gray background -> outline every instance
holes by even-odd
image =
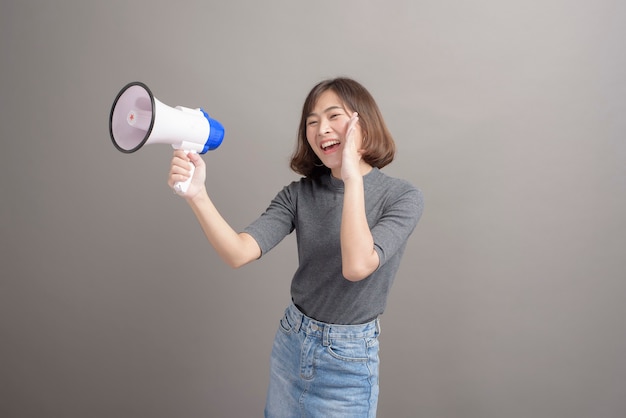
[[[283,185],[298,177],[287,168],[304,96],[318,80],[344,74],[361,81],[374,94],[398,143],[398,159],[384,171],[420,186],[427,197],[426,212],[411,239],[383,320],[380,416],[462,418],[626,417],[626,253],[626,118],[626,3],[620,0],[344,1],[78,1],[3,0],[0,7],[0,135],[3,147],[0,156],[0,417],[249,417],[262,416],[270,348],[278,319],[288,301],[289,280],[296,265],[295,240],[291,236],[262,260],[235,271],[224,266],[209,247],[188,207],[165,186],[171,151],[167,145],[147,147],[129,156],[115,150],[108,136],[108,114],[115,95],[128,81],[143,80],[165,104],[204,108],[227,127],[223,146],[206,155],[209,188],[217,205],[237,230],[254,219]]]

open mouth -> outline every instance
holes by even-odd
[[[323,152],[327,153],[332,151],[339,147],[340,143],[338,140],[330,140],[320,144],[320,146]]]

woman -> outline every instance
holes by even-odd
[[[198,155],[175,150],[168,181],[169,187],[190,177],[189,163],[196,167],[189,189],[183,196],[194,211],[208,239],[223,260],[234,268],[258,259],[295,229],[297,236],[299,265],[291,281],[291,301],[281,320],[275,337],[270,364],[270,378],[265,413],[266,417],[291,417],[300,416],[331,417],[340,416],[375,417],[378,397],[378,354],[379,316],[383,313],[388,295],[408,239],[420,218],[423,208],[423,197],[420,191],[405,181],[384,175],[380,170],[394,159],[395,145],[377,105],[368,91],[356,81],[346,78],[337,78],[320,82],[308,94],[303,107],[296,149],[291,160],[291,168],[304,177],[283,188],[260,217],[239,233],[233,230],[214,207],[205,188],[205,164]]]

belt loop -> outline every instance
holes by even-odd
[[[375,325],[376,323],[376,328],[377,336],[380,335],[381,331],[380,323],[380,319],[378,318],[376,318]]]
[[[327,324],[325,324],[323,330],[323,346],[327,347],[330,346],[330,335],[329,337],[331,326]]]
[[[302,325],[303,319],[303,314],[294,306],[296,305],[292,305],[292,312],[295,313],[297,320],[296,318],[295,331],[296,333],[300,331]]]

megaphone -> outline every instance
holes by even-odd
[[[173,148],[203,154],[220,146],[224,137],[224,129],[221,123],[211,117],[201,108],[192,109],[180,106],[172,107],[165,105],[156,98],[145,84],[140,82],[131,82],[122,88],[115,99],[110,112],[109,125],[110,135],[114,145],[118,150],[124,153],[133,153],[145,145],[150,144],[171,144]],[[177,183],[174,188],[177,193],[185,193],[191,180],[191,176],[187,181]],[[191,163],[192,175],[194,167]]]

